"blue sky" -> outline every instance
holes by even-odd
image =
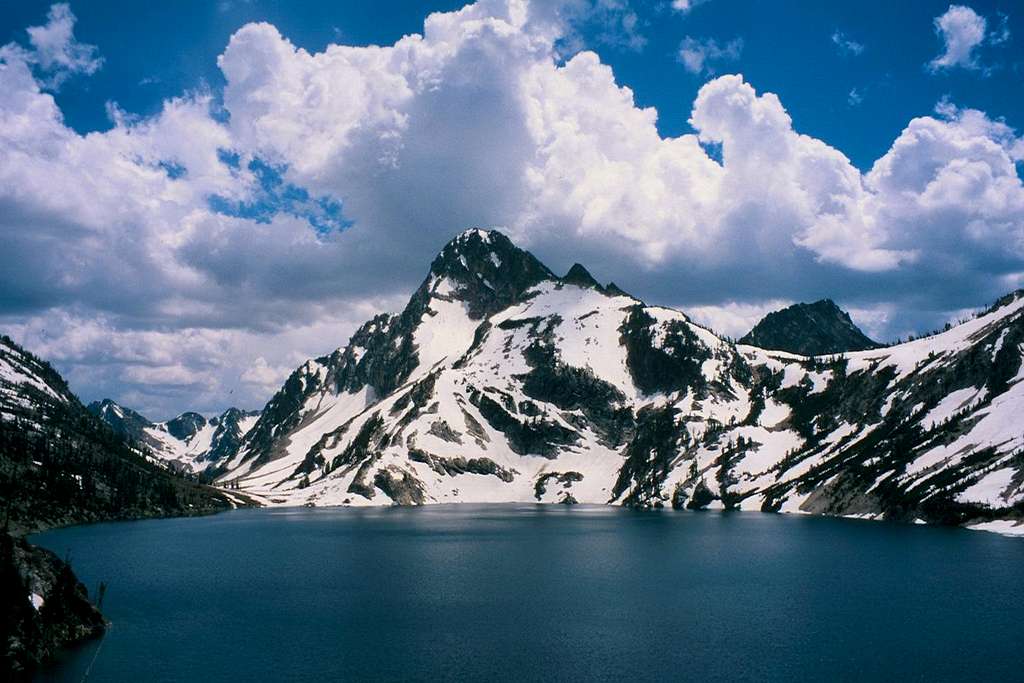
[[[956,70],[932,74],[923,67],[940,52],[941,42],[931,23],[951,5],[947,0],[824,2],[749,0],[712,0],[682,15],[660,1],[632,3],[645,44],[638,49],[601,38],[606,26],[583,23],[583,42],[613,68],[619,83],[633,88],[638,104],[658,109],[658,128],[666,137],[692,131],[687,121],[696,92],[710,74],[690,74],[679,62],[677,54],[683,36],[710,38],[723,45],[738,38],[743,41],[739,57],[716,63],[717,73],[741,73],[760,89],[779,94],[799,131],[829,141],[864,171],[883,153],[911,118],[929,113],[943,96],[1004,119],[1017,130],[1024,126],[1024,55],[1017,40],[980,49],[981,61],[993,71],[982,78],[972,71]],[[61,90],[57,98],[69,125],[81,132],[110,128],[105,103],[113,100],[128,112],[148,116],[158,111],[163,100],[204,84],[217,91],[225,82],[215,62],[233,32],[249,21],[268,21],[298,46],[317,52],[333,41],[355,45],[390,44],[405,34],[419,32],[426,14],[460,8],[465,2],[274,2],[262,0],[189,1],[136,5],[126,14],[123,2],[92,0],[74,6],[79,40],[98,46],[104,57],[104,67],[89,79],[74,80]],[[0,42],[22,40],[25,27],[44,22],[50,2],[11,3],[0,17]],[[995,27],[1004,19],[1012,36],[1024,36],[1024,13],[1017,2],[980,0],[969,5]],[[836,33],[864,48],[858,55],[839,48],[832,38]],[[849,102],[853,89],[860,95],[859,104]]]
[[[110,396],[159,418],[183,411],[258,407],[303,359],[332,351],[374,312],[400,309],[442,244],[468,226],[500,227],[558,271],[582,261],[600,280],[613,280],[649,302],[678,307],[723,333],[739,336],[766,312],[792,302],[834,297],[871,334],[884,341],[939,327],[1024,284],[1024,95],[1024,10],[1018,2],[774,2],[719,0],[483,0],[475,4],[226,1],[140,4],[93,1],[9,3],[0,16],[0,287],[0,329],[56,364],[86,400]]]

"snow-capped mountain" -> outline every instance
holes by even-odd
[[[728,342],[674,310],[645,304],[612,285],[602,286],[578,264],[562,279],[497,231],[470,230],[445,246],[403,313],[375,317],[356,332],[347,346],[300,366],[271,400],[219,477],[276,504],[416,504],[438,502],[545,501],[807,512],[965,523],[1019,517],[1024,513],[1024,370],[1024,292],[1012,294],[975,319],[936,336],[896,346],[813,358]]]
[[[16,421],[37,425],[43,423],[48,414],[62,410],[77,401],[63,378],[46,362],[23,349],[6,336],[0,336],[0,420],[11,422]]]
[[[231,408],[220,415],[208,419],[198,413],[187,412],[165,422],[153,422],[131,409],[121,406],[111,399],[90,403],[88,410],[102,420],[117,433],[130,439],[139,446],[148,450],[151,455],[174,469],[198,473],[210,467],[215,467],[225,458],[235,453],[241,444],[243,437],[256,422],[259,413]]]

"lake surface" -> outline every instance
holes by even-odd
[[[417,508],[264,510],[232,512],[211,517],[93,525],[47,532],[32,539],[62,555],[70,551],[77,574],[93,590],[102,579],[109,584],[103,610],[114,625],[104,640],[75,650],[39,678],[46,681],[79,681],[95,657],[88,681],[144,681],[519,680],[909,680],[1022,679],[1024,675],[1024,540],[965,530],[768,514],[637,511],[591,506],[467,505]]]

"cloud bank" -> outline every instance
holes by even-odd
[[[395,310],[424,275],[431,257],[452,235],[469,226],[499,226],[557,270],[581,260],[596,274],[655,302],[691,308],[741,334],[740,322],[777,303],[833,296],[875,322],[874,334],[896,336],[1021,285],[1024,278],[1024,190],[1015,165],[1024,159],[1024,144],[1014,130],[984,113],[944,103],[935,114],[911,120],[886,153],[864,174],[838,150],[796,130],[782,102],[736,75],[719,76],[702,86],[689,117],[694,133],[665,139],[656,130],[657,111],[639,107],[595,52],[559,53],[572,29],[563,13],[517,0],[482,0],[457,12],[429,15],[422,31],[384,47],[331,46],[315,54],[296,46],[269,23],[241,26],[217,60],[226,82],[221,106],[213,93],[200,90],[169,100],[149,119],[115,114],[109,131],[81,135],[64,125],[48,74],[55,67],[86,74],[99,56],[74,42],[71,11],[54,5],[47,27],[29,46],[0,47],[0,307],[0,324],[16,339],[57,362],[87,400],[108,393],[159,418],[187,408],[259,407],[289,367],[343,344],[356,325],[377,310]],[[903,310],[880,325],[880,311]]]

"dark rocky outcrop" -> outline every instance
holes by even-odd
[[[216,427],[212,437],[209,450],[197,458],[198,461],[214,464],[222,462],[233,456],[240,446],[245,435],[242,425],[242,420],[258,415],[257,411],[245,411],[232,407],[227,410],[219,416],[211,419],[208,423]]]
[[[583,480],[585,476],[581,473],[576,471],[568,471],[566,472],[546,472],[538,477],[534,485],[535,498],[540,501],[547,492],[547,487],[553,483],[562,486],[564,490],[571,488],[572,484]],[[562,491],[563,498],[559,502],[573,504],[577,502],[568,491]]]
[[[688,433],[685,427],[676,422],[677,409],[671,406],[659,408],[643,408],[638,413],[635,434],[625,449],[626,460],[621,468],[611,496],[612,501],[621,498],[626,505],[643,506],[651,504],[659,498],[658,493],[663,482],[671,470],[684,447]]]
[[[497,401],[487,394],[478,391],[471,394],[470,399],[491,426],[505,435],[513,451],[520,454],[532,454],[552,458],[557,457],[559,447],[576,443],[578,436],[576,432],[542,416],[524,415],[521,420],[509,410],[515,410],[514,406],[504,407]]]
[[[34,668],[63,648],[81,641],[101,635],[106,630],[106,622],[97,608],[90,600],[85,587],[77,580],[69,564],[48,550],[31,545],[22,539],[0,532],[0,641],[3,645],[0,655],[0,672],[7,672],[6,680],[29,680]]]
[[[207,423],[206,419],[200,414],[193,412],[186,412],[168,421],[166,427],[169,434],[182,441],[187,441],[202,429]]]
[[[447,476],[456,476],[467,473],[494,476],[506,482],[514,481],[516,471],[502,467],[489,458],[483,457],[474,458],[456,457],[443,457],[432,454],[422,449],[412,447],[409,451],[409,459],[415,462],[419,462],[429,465],[434,471]]]
[[[565,411],[580,410],[589,423],[607,444],[615,448],[627,439],[634,426],[633,410],[626,405],[625,396],[613,385],[599,378],[588,368],[578,368],[564,364],[558,360],[553,340],[546,339],[535,342],[527,348],[524,354],[532,369],[529,373],[517,376],[526,395],[539,401],[552,404]]]
[[[655,343],[657,321],[641,304],[631,307],[629,315],[620,329],[620,343],[627,349],[627,363],[635,384],[644,394],[667,393],[691,389],[701,394],[705,390],[708,379],[702,373],[702,363],[711,357],[710,352],[683,321],[675,320],[664,323],[664,337],[660,344]]]
[[[799,303],[769,314],[764,318],[748,333],[738,341],[742,344],[747,344],[770,350],[784,351],[807,356],[812,356],[866,350],[881,346],[866,336],[852,321],[849,315],[828,298],[812,303]]]
[[[604,288],[595,280],[585,267],[578,263],[574,263],[566,275],[560,279],[563,283],[576,285],[582,287],[595,289],[604,293]]]

